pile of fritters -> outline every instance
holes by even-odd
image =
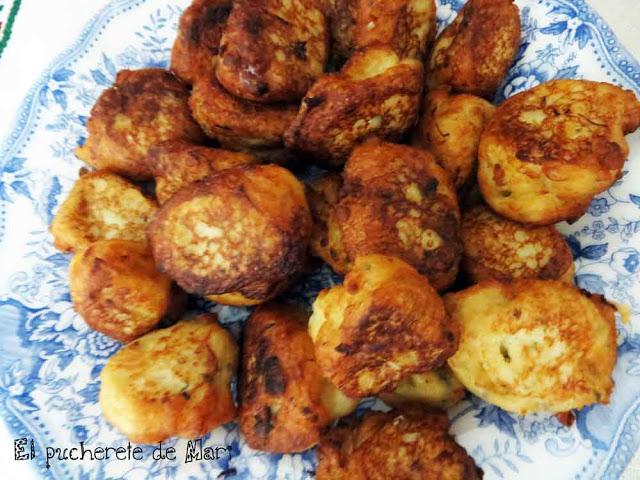
[[[581,217],[594,197],[618,180],[629,149],[624,136],[640,127],[640,103],[632,93],[612,85],[582,80],[553,80],[494,105],[490,102],[516,56],[520,40],[520,14],[512,0],[469,0],[453,22],[436,39],[435,0],[195,0],[182,16],[169,70],[122,71],[95,104],[88,122],[89,138],[76,154],[97,171],[84,170],[50,226],[57,248],[75,253],[69,272],[73,305],[91,327],[126,344],[103,369],[100,403],[106,418],[132,441],[156,442],[175,435],[194,439],[235,418],[249,446],[269,452],[294,453],[319,445],[318,479],[475,479],[483,476],[470,457],[450,436],[444,411],[470,392],[510,412],[561,414],[610,399],[616,354],[615,308],[603,298],[575,288],[572,253],[553,223]],[[311,311],[278,298],[319,261],[324,260],[345,281],[318,294]],[[188,314],[189,295],[232,306],[257,306],[246,323],[241,349],[213,314]],[[395,409],[350,417],[361,398],[375,395]],[[230,385],[239,366],[239,393],[234,402]],[[306,185],[295,175],[316,164]]]

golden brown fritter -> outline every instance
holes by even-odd
[[[99,171],[82,175],[77,181],[60,207],[51,224],[50,230],[54,238],[54,244],[59,250],[70,251],[84,248],[94,241],[104,239],[119,239],[146,242],[146,225],[157,209],[156,203],[145,197],[136,186],[114,174]]]
[[[356,7],[359,0],[326,0],[324,7],[328,22],[330,34],[330,62],[331,66],[341,66],[352,54],[354,47],[354,36],[356,21]]]
[[[462,224],[462,237],[464,248],[462,267],[468,279],[474,283],[491,279],[508,282],[520,278],[526,279],[561,280],[569,283],[573,283],[574,269],[572,252],[562,236],[553,226],[529,226],[516,223],[500,217],[484,206],[480,205],[464,212]]]
[[[455,280],[462,251],[460,232],[460,215],[455,192],[445,171],[439,167],[429,152],[407,146],[386,143],[375,140],[370,140],[355,149],[346,165],[343,175],[345,182],[338,202],[329,214],[326,235],[322,231],[322,223],[318,224],[318,245],[314,244],[314,252],[319,255],[339,273],[346,273],[358,255],[378,253],[397,257],[407,262],[428,278],[432,286],[438,290],[447,289]],[[326,238],[327,244],[321,242]]]
[[[452,320],[461,330],[460,344],[457,353],[449,359],[449,365],[466,388],[479,397],[506,410],[522,415],[536,412],[555,413],[576,409],[595,403],[608,403],[613,385],[611,376],[616,360],[616,346],[615,309],[600,296],[587,294],[564,282],[552,280],[513,280],[508,283],[484,281],[466,290],[445,296],[445,303]]]
[[[184,11],[180,19],[178,34],[174,42],[171,57],[171,69],[179,77],[188,84],[192,84],[198,76],[209,77],[215,74],[215,68],[218,61],[219,47],[222,33],[231,9],[231,0],[193,0],[192,4]]]
[[[129,342],[152,330],[160,321],[171,314],[179,314],[171,305],[182,299],[178,296],[174,297],[171,279],[157,270],[154,260],[146,243],[123,240],[100,240],[77,252],[70,265],[69,278],[72,300],[76,310],[91,328],[122,342]]]
[[[409,404],[417,403],[439,408],[448,408],[459,402],[465,395],[466,390],[462,384],[455,376],[449,367],[447,365],[427,373],[423,373],[413,374],[401,380],[396,389],[391,393],[383,393],[379,395],[380,399],[389,405],[399,408]]]
[[[329,173],[320,177],[305,185],[306,191],[306,195],[310,208],[314,224],[310,245],[310,250],[312,254],[321,258],[332,258],[329,250],[328,227],[329,218],[333,209],[338,202],[342,183],[342,177],[336,173]]]
[[[458,14],[453,23],[447,27],[437,39],[428,62],[427,82],[429,86],[449,85],[456,91],[489,98],[493,96],[500,83],[513,63],[519,47],[521,30],[519,10],[513,0],[469,0]]]
[[[357,258],[353,268],[345,277],[344,284],[322,291],[313,304],[313,314],[309,323],[309,332],[314,343],[317,360],[324,374],[344,393],[353,397],[363,397],[394,390],[402,379],[412,373],[426,372],[440,365],[456,351],[457,333],[450,323],[441,299],[426,279],[409,265],[396,258],[379,255],[365,255]]]
[[[240,395],[239,427],[248,444],[252,448],[273,453],[286,453],[303,451],[318,443],[321,429],[331,421],[333,413],[323,401],[323,392],[330,384],[324,377],[315,359],[314,348],[306,328],[308,315],[302,310],[291,306],[269,303],[259,307],[245,324]],[[343,397],[353,410],[358,401]]]
[[[194,84],[192,94],[189,102],[194,117],[208,136],[219,141],[222,146],[234,150],[255,149],[281,147],[283,143],[283,134],[296,117],[298,105],[294,104],[265,105],[240,99],[230,94],[213,78],[200,78]]]
[[[261,303],[280,293],[301,270],[305,261],[312,223],[302,184],[287,170],[274,164],[225,170],[181,190],[164,204],[150,223],[148,233],[154,256],[162,271],[167,272],[187,292],[202,295],[231,295],[216,299],[225,303],[242,305]]]
[[[318,77],[322,75],[327,60],[329,35],[325,16],[315,0],[235,0],[220,45],[220,59],[216,71],[217,78],[222,86],[232,94],[247,100],[269,103],[298,101]]]
[[[317,480],[482,480],[483,474],[465,450],[448,434],[449,420],[443,411],[414,407],[382,413],[370,411],[365,414],[359,423],[353,417],[327,432],[322,438],[318,452]]]
[[[436,8],[434,0],[357,0],[356,12],[356,24],[354,34],[354,41],[357,48],[361,49],[376,46],[390,47],[402,58],[409,58],[422,59],[436,34]]]
[[[635,131],[640,125],[640,103],[633,93],[610,84],[581,80],[553,80],[512,97],[499,106],[484,132],[480,143],[478,180],[483,196],[491,208],[503,216],[522,223],[550,224],[565,220],[574,220],[584,214],[594,196],[610,187],[619,177],[629,150],[624,135]]]
[[[447,89],[440,88],[431,91],[426,95],[423,107],[423,113],[412,139],[412,144],[417,147],[424,148],[431,151],[440,165],[449,173],[454,184],[458,188],[462,187],[470,176],[476,170],[478,146],[482,132],[493,113],[495,107],[482,98],[466,94],[451,95]]]
[[[156,182],[156,196],[160,204],[166,202],[172,195],[185,186],[209,176],[216,172],[232,168],[259,163],[258,158],[250,153],[229,151],[224,149],[211,148],[182,142],[165,142],[150,150],[148,161]]]
[[[321,77],[307,93],[303,100],[296,119],[285,134],[285,142],[290,147],[312,155],[315,160],[334,166],[341,166],[357,144],[370,135],[375,135],[392,141],[400,139],[416,120],[422,87],[423,66],[420,61],[408,58],[402,59],[388,47],[376,48],[356,52],[339,74],[328,74]]]
[[[77,157],[96,168],[115,172],[134,179],[152,179],[152,174],[146,160],[150,148],[159,143],[169,140],[182,140],[197,143],[204,141],[204,134],[192,117],[188,105],[189,89],[168,71],[150,68],[139,70],[123,70],[117,74],[114,86],[105,90],[92,109],[87,125],[89,136],[84,145],[76,150]]]
[[[222,424],[232,421],[236,413],[229,385],[237,366],[237,347],[231,335],[217,323],[215,314],[203,314],[191,320],[182,321],[171,327],[154,331],[128,344],[109,359],[100,376],[101,382],[99,401],[104,417],[132,442],[153,444],[173,436],[187,438],[198,438]]]

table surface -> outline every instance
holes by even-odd
[[[13,116],[31,86],[51,61],[50,52],[60,52],[71,44],[78,36],[81,29],[107,0],[58,0],[54,2],[35,1],[23,2],[14,24],[12,36],[0,59],[0,104],[5,115],[0,118],[0,138],[5,138],[12,124]],[[588,0],[609,24],[620,40],[635,58],[640,59],[640,3],[636,0]],[[11,480],[19,479],[28,480],[36,478],[34,471],[26,462],[16,462],[13,458],[13,440],[0,420],[0,478]],[[638,452],[627,469],[621,480],[640,480],[640,452]],[[47,44],[46,48],[40,48],[45,40]]]

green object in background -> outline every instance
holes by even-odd
[[[11,3],[11,8],[7,9],[7,4],[0,4],[0,57],[7,45],[11,35],[14,22],[19,9],[20,8],[21,0],[9,0]]]

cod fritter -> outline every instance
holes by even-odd
[[[257,102],[294,102],[300,100],[316,79],[322,75],[327,60],[329,36],[326,17],[315,0],[235,0],[220,45],[220,61],[216,70],[217,79],[226,90],[241,98]]]
[[[281,293],[301,270],[305,261],[312,223],[302,184],[287,170],[274,164],[225,170],[181,190],[164,204],[150,223],[148,233],[154,256],[162,271],[168,273],[186,292],[213,297],[214,301],[236,305],[249,305],[263,302]]]
[[[92,109],[87,125],[88,137],[84,145],[76,150],[76,155],[82,160],[98,169],[107,170],[135,179],[152,179],[152,173],[146,161],[149,149],[160,142],[171,140],[182,140],[194,143],[199,143],[205,140],[204,134],[192,117],[188,105],[189,89],[168,71],[150,68],[139,70],[123,70],[117,74],[114,86],[105,90]]]
[[[572,252],[562,236],[553,226],[529,226],[516,223],[498,216],[484,206],[478,206],[464,212],[462,223],[462,237],[464,248],[462,268],[469,280],[474,283],[491,279],[508,282],[520,278],[525,279],[562,280],[569,283],[573,283],[574,269]]]
[[[296,118],[284,135],[288,147],[310,154],[316,161],[336,167],[342,166],[355,146],[368,136],[375,135],[391,141],[400,140],[404,133],[415,123],[422,91],[423,66],[419,60],[410,58],[402,59],[389,47],[373,47],[355,53],[339,73],[323,75],[310,89],[303,100]]]
[[[423,113],[413,137],[412,142],[414,146],[427,149],[435,156],[437,161],[449,174],[455,186],[460,189],[476,170],[478,148],[481,135],[488,121],[492,115],[495,107],[482,98],[466,94],[452,94],[446,89],[431,90],[426,96],[423,107]]]
[[[214,75],[219,56],[219,47],[222,33],[231,9],[231,0],[193,0],[192,4],[184,11],[180,19],[178,34],[174,42],[171,57],[171,69],[179,77],[188,84],[192,84],[198,76],[209,77]]]
[[[297,117],[298,104],[272,104],[268,105],[252,102],[235,97],[224,89],[215,78],[200,77],[194,84],[192,94],[189,102],[194,117],[208,136],[218,141],[223,147],[236,150],[274,148],[283,146],[283,138],[285,131]]]
[[[99,399],[101,409],[106,419],[132,442],[153,444],[174,436],[193,439],[198,438],[235,417],[235,408],[229,384],[236,370],[238,352],[232,336],[217,323],[216,315],[204,314],[190,320],[181,322],[169,328],[154,331],[128,344],[109,359],[100,376],[101,384]]]
[[[518,7],[512,0],[469,0],[458,14],[453,23],[447,27],[437,39],[431,52],[428,64],[427,82],[430,87],[448,85],[458,92],[491,98],[513,63],[519,47],[521,35],[521,25]]]
[[[368,411],[358,423],[353,417],[327,432],[322,438],[318,452],[317,480],[482,480],[483,474],[468,454],[448,433],[449,423],[446,412],[415,407],[389,411],[388,413]]]
[[[343,172],[344,181],[339,200],[330,212],[327,222],[326,246],[322,233],[315,235],[318,241],[313,243],[314,252],[327,261],[338,273],[346,273],[358,255],[377,253],[398,257],[411,265],[428,278],[432,286],[438,290],[447,289],[456,279],[462,248],[460,233],[460,215],[455,192],[445,171],[439,167],[429,152],[406,146],[370,140],[355,149]]]
[[[445,303],[452,320],[461,330],[460,345],[455,355],[449,359],[449,365],[466,388],[484,400],[508,411],[523,415],[536,412],[559,413],[597,403],[608,403],[613,386],[611,375],[616,361],[616,344],[615,309],[599,296],[587,294],[561,281],[527,280],[513,280],[508,283],[486,281],[468,289],[445,297]]]
[[[417,403],[443,409],[451,407],[460,401],[465,395],[466,391],[463,385],[455,376],[449,367],[446,365],[431,372],[423,373],[413,374],[401,380],[396,389],[391,393],[383,393],[379,395],[380,399],[389,405],[400,408],[406,405]]]
[[[315,358],[313,344],[307,332],[307,315],[304,311],[291,306],[265,303],[256,310],[245,325],[240,393],[239,425],[249,447],[267,452],[286,453],[303,451],[318,443],[321,431],[334,417],[348,414],[357,405],[357,401],[342,395],[342,401],[337,406],[330,403],[340,392],[324,378]]]
[[[104,239],[119,239],[146,242],[146,225],[157,210],[157,203],[145,197],[136,186],[114,174],[103,172],[95,172],[82,175],[77,181],[57,212],[51,224],[50,230],[54,238],[54,244],[59,250],[72,251],[84,248],[94,241]]]
[[[148,160],[156,182],[156,197],[160,205],[164,203],[179,190],[185,186],[207,177],[219,171],[237,167],[259,163],[259,159],[250,153],[232,151],[195,145],[184,142],[166,142],[155,147],[150,151]]]
[[[91,328],[122,342],[129,342],[150,331],[165,318],[179,314],[178,305],[183,297],[173,289],[171,279],[157,270],[154,260],[147,244],[125,240],[100,240],[77,252],[70,265],[69,278],[72,301],[76,310]]]
[[[314,256],[330,258],[328,232],[328,222],[332,211],[338,202],[342,185],[342,178],[340,174],[336,173],[328,173],[310,182],[305,185],[307,198],[312,216],[314,225],[310,243],[310,251]]]
[[[325,0],[324,5],[325,13],[327,17],[330,35],[330,53],[329,66],[336,70],[343,65],[353,52],[355,44],[354,38],[356,23],[356,8],[359,0]]]
[[[410,374],[429,371],[443,364],[446,359],[454,353],[457,345],[457,332],[450,323],[441,299],[426,279],[410,266],[398,259],[377,254],[357,257],[353,268],[345,277],[344,284],[322,291],[313,304],[313,314],[309,323],[309,332],[314,343],[317,360],[323,372],[342,392],[352,397],[363,397],[394,390],[402,379]]]
[[[610,84],[581,80],[553,80],[512,97],[499,106],[483,133],[479,148],[479,163],[478,180],[483,196],[491,208],[503,216],[522,223],[547,224],[576,219],[584,214],[594,196],[610,187],[619,177],[629,150],[624,135],[631,133],[640,126],[640,103],[633,93]]]
[[[436,33],[436,8],[434,0],[356,0],[356,23],[354,33],[354,43],[359,50],[370,47],[390,47],[397,53],[400,58],[413,58],[422,60]]]

